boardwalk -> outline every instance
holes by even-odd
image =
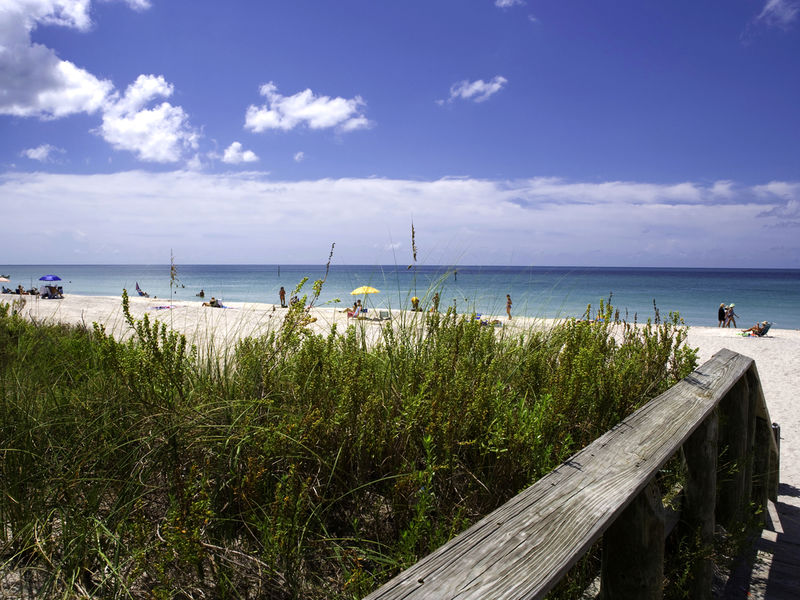
[[[724,347],[755,358],[771,418],[781,426],[781,468],[778,502],[770,504],[766,527],[744,564],[739,564],[721,592],[723,600],[755,599],[778,600],[800,599],[800,459],[800,413],[797,392],[800,387],[800,353],[793,351],[785,352],[780,339],[797,333],[784,330],[772,332],[773,338],[756,339],[739,337],[729,330],[697,328],[690,331],[690,344],[701,348],[700,363]]]

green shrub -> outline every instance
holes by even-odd
[[[419,314],[398,326],[385,325],[377,342],[369,345],[361,324],[315,336],[301,307],[290,311],[280,329],[264,337],[241,340],[223,359],[201,361],[183,337],[161,325],[132,319],[125,309],[133,335],[128,342],[115,341],[99,326],[91,330],[25,321],[0,308],[0,429],[3,470],[0,510],[3,571],[24,573],[40,597],[166,598],[181,597],[358,598],[501,504],[693,369],[696,360],[678,316],[654,325],[612,324],[612,306],[601,306],[604,322],[571,321],[514,335],[456,314]]]

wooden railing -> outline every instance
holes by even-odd
[[[655,477],[669,459],[682,450],[686,468],[680,522],[699,534],[701,544],[711,547],[716,523],[728,525],[745,520],[752,504],[764,506],[777,496],[779,453],[754,360],[723,349],[693,373],[636,412],[514,498],[368,596],[365,600],[416,600],[423,599],[494,600],[543,598],[602,536],[601,598],[661,598],[665,532],[665,510]],[[691,598],[711,598],[712,563],[710,558],[695,562],[690,578]]]

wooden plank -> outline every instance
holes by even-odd
[[[692,550],[700,550],[700,559],[692,563],[687,586],[689,597],[698,600],[711,599],[712,583],[714,568],[712,553],[714,541],[715,519],[718,427],[718,407],[709,416],[684,443],[683,447],[687,468],[687,474],[684,492],[685,503],[682,510],[683,534],[687,536],[691,544],[696,539],[700,547]]]
[[[769,473],[767,486],[769,499],[775,502],[777,501],[780,465],[780,451],[778,441],[772,434],[769,441]],[[773,426],[769,413],[755,362],[754,362],[748,372],[748,376],[751,382],[751,387],[757,392],[757,401],[756,414],[757,418],[762,419],[771,427]]]
[[[752,364],[752,360],[727,350],[722,350],[689,376],[633,414],[547,475],[483,519],[365,598],[371,600],[418,599],[425,598],[475,600],[490,597],[499,600],[543,597],[602,534],[655,474],[707,417]]]
[[[745,508],[750,502],[750,489],[748,485],[746,464],[748,460],[749,396],[749,387],[746,378],[741,378],[735,385],[720,401],[720,427],[718,447],[719,452],[717,489],[718,494],[715,512],[717,522],[729,530],[742,520]]]
[[[660,600],[663,596],[664,551],[665,530],[664,511],[661,494],[656,482],[652,479],[647,486],[625,509],[603,535],[600,600]]]

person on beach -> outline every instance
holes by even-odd
[[[512,301],[509,294],[507,294],[506,313],[507,311],[508,319],[510,320],[512,319],[511,314]]]
[[[419,307],[419,297],[415,296],[411,298],[412,310],[412,311],[417,312],[420,310]]]
[[[205,302],[204,301],[203,306],[213,307],[217,307],[218,308],[223,306],[220,303],[216,298],[212,296],[211,300],[209,302]]]
[[[736,326],[735,317],[740,315],[736,315],[734,311],[735,304],[731,303],[726,310],[725,323],[724,327],[731,327],[731,323],[735,328]]]
[[[742,333],[750,333],[756,336],[761,336],[765,331],[766,327],[768,324],[767,320],[760,323],[756,323],[753,327],[746,329],[742,330]]]
[[[279,295],[281,306],[282,308],[286,308],[286,294],[285,290],[283,286],[282,285],[279,291]]]
[[[725,323],[726,310],[724,302],[722,303],[721,303],[718,309],[718,327],[723,327],[724,321]]]
[[[433,297],[432,300],[432,307],[430,312],[438,312],[438,307],[440,298],[438,292],[436,292]]]

